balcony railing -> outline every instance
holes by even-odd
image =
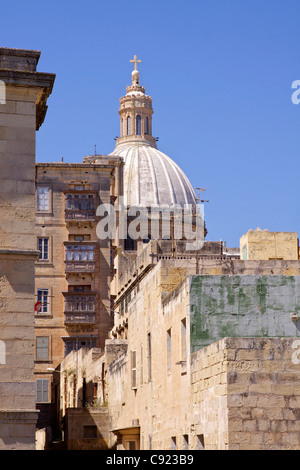
[[[65,219],[68,221],[94,221],[95,219],[95,210],[93,209],[86,210],[80,209],[65,209]]]
[[[95,324],[95,313],[88,313],[80,312],[66,313],[65,311],[65,324],[72,324],[70,325],[79,324]]]
[[[96,269],[96,265],[95,262],[85,261],[76,261],[72,260],[74,261],[65,261],[65,272],[68,273],[94,273]]]

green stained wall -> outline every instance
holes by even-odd
[[[277,275],[271,276],[237,275],[233,276],[227,275],[203,275],[190,277],[190,307],[191,329],[191,353],[224,337],[291,337],[300,336],[300,320],[294,322],[290,317],[292,313],[298,313],[300,319],[300,276],[285,276]]]

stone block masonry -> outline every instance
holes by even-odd
[[[192,354],[191,380],[192,384],[192,407],[194,414],[193,428],[195,433],[203,435],[206,449],[249,450],[300,450],[300,392],[299,379],[300,365],[295,347],[296,338],[225,338]]]
[[[44,120],[47,107],[45,103],[52,90],[54,79],[54,74],[44,74],[37,72],[36,68],[40,54],[38,51],[28,51],[16,49],[0,48],[0,79],[5,85],[5,103],[0,103],[0,161],[1,165],[0,184],[0,339],[2,346],[0,366],[0,450],[31,450],[35,448],[35,427],[37,419],[35,384],[33,375],[34,367],[34,301],[35,260],[37,256],[34,232],[35,226],[35,147],[36,132]]]

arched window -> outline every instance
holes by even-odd
[[[145,119],[145,134],[149,135],[149,120],[147,116]]]
[[[136,117],[136,135],[141,135],[141,117],[142,116],[138,115]]]
[[[130,120],[130,116],[128,116],[127,119],[127,135],[130,135],[131,131]]]

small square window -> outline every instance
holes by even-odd
[[[83,428],[83,438],[86,439],[97,438],[97,426],[95,425],[84,425]]]

